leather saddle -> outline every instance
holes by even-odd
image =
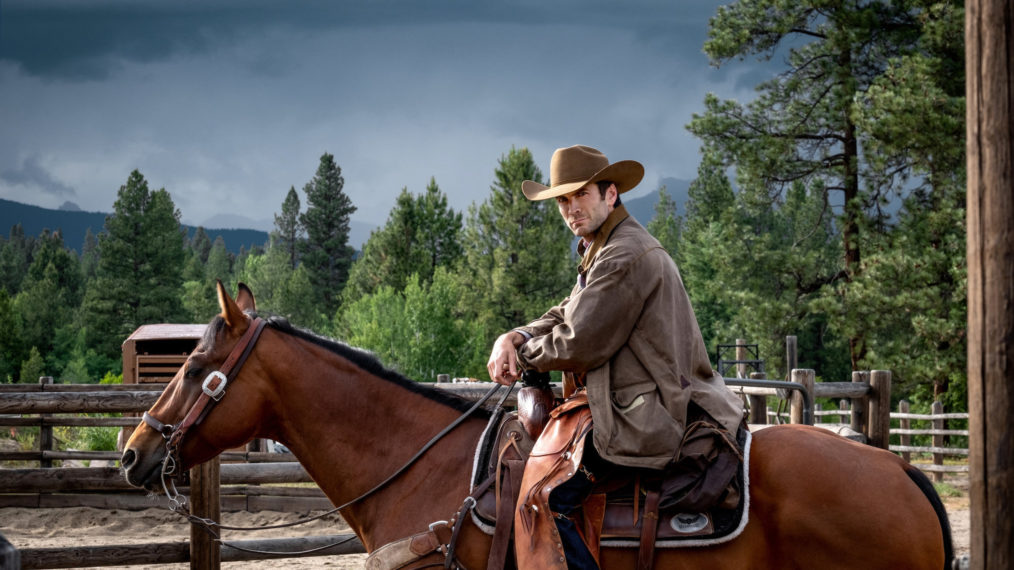
[[[632,469],[601,484],[588,499],[577,523],[595,554],[600,546],[639,548],[643,567],[649,568],[656,543],[662,547],[698,545],[703,541],[720,540],[742,529],[744,512],[744,463],[740,455],[738,464],[726,453],[715,459],[713,422],[707,422],[702,411],[692,406],[680,461],[662,473]],[[473,476],[473,487],[487,489],[478,495],[471,514],[473,521],[494,538],[487,568],[509,567],[514,518],[526,463],[546,419],[537,416],[545,410],[545,393],[533,399],[542,403],[533,407],[529,398],[519,395],[519,407],[524,413],[512,412],[496,418],[496,425],[490,425],[478,449]],[[735,442],[741,450],[749,433],[741,428]],[[644,520],[652,521],[646,528]],[[531,418],[533,408],[536,419]]]

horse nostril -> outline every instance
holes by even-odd
[[[123,455],[121,457],[121,467],[128,470],[136,458],[136,455],[132,448],[124,451]]]

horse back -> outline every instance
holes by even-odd
[[[760,525],[779,567],[820,568],[943,568],[948,557],[949,529],[941,504],[938,509],[929,497],[939,500],[932,488],[921,488],[909,474],[911,467],[900,457],[888,451],[852,441],[816,427],[784,424],[760,430],[754,434],[754,452],[751,457],[752,486],[751,525]]]

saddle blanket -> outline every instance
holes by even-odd
[[[743,460],[739,467],[740,499],[736,507],[730,509],[714,508],[706,512],[681,512],[674,509],[660,511],[655,547],[661,548],[697,547],[721,544],[733,540],[741,534],[748,521],[750,493],[749,478],[749,459],[753,434],[744,429],[736,435],[743,452]],[[478,444],[473,463],[472,490],[487,482],[488,478],[497,476],[499,451],[509,444],[526,457],[534,444],[524,431],[514,414],[500,415],[495,413]],[[601,547],[638,548],[640,544],[641,526],[644,510],[644,496],[641,492],[640,503],[635,512],[633,501],[634,492],[632,486],[608,494],[602,526]],[[496,516],[496,496],[493,485],[469,512],[473,522],[488,535],[494,535]],[[508,443],[512,438],[516,445]]]

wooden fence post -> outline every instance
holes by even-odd
[[[810,419],[813,420],[814,389],[815,379],[815,371],[811,369],[793,369],[791,372],[791,381],[794,383],[802,384],[809,396],[810,412]],[[802,395],[796,390],[792,390],[790,402],[790,423],[795,424],[800,424],[804,423],[804,408]]]
[[[42,419],[51,415],[47,413],[39,414],[40,422],[39,448],[42,455],[40,459],[40,468],[51,468],[53,464],[52,460],[45,457],[45,452],[53,450],[54,441],[53,438],[52,426],[46,425]],[[53,384],[55,379],[51,376],[43,376],[39,378],[39,384],[44,386]]]
[[[869,441],[868,414],[869,399],[871,398],[867,395],[858,398],[854,398],[852,402],[851,429],[861,433],[867,436],[867,441]],[[869,383],[869,373],[866,371],[852,371],[852,383]]]
[[[932,447],[941,448],[944,446],[944,434],[934,433],[932,436]],[[931,410],[932,415],[937,416],[943,414],[943,404],[939,401],[934,401]],[[932,429],[936,431],[944,429],[944,419],[935,417],[932,421]],[[933,465],[943,466],[944,455],[941,453],[933,453]],[[938,482],[942,482],[944,478],[944,471],[936,471],[933,473],[934,481]]]
[[[1014,16],[1009,0],[965,0],[965,19],[967,186],[966,200],[968,345],[969,450],[971,521],[971,564],[976,569],[1004,569],[1014,567],[1014,517],[1010,517],[1014,496],[1014,444],[1010,435],[1014,417],[1014,300],[1014,170]]]
[[[746,364],[742,362],[748,358],[746,346],[747,340],[745,339],[736,339],[735,359],[740,362],[736,364],[736,378],[746,378],[747,376],[746,368],[747,368]]]
[[[752,394],[748,396],[750,413],[748,421],[750,423],[763,425],[768,423],[767,418],[767,398],[762,395],[756,395]],[[750,374],[750,379],[765,379],[765,373],[761,372],[754,372]]]
[[[840,413],[838,417],[838,423],[844,424],[849,422],[850,414],[851,412],[850,407],[851,405],[848,399],[843,398],[839,400],[839,409]]]
[[[191,503],[190,507],[193,515],[217,522],[221,522],[220,487],[220,456],[191,469]],[[221,563],[221,552],[220,545],[202,526],[192,523],[190,534],[190,569],[195,570],[219,570]]]
[[[898,406],[899,412],[903,414],[908,414],[910,411],[910,406],[909,402],[905,400],[901,400]],[[906,433],[899,434],[900,440],[900,445],[905,446],[911,446],[911,435]],[[911,429],[911,419],[907,418],[900,418],[900,428],[903,430],[907,430]],[[901,455],[907,464],[911,462],[911,452],[907,451],[902,451]]]
[[[797,337],[793,335],[786,336],[786,369],[787,373],[798,367]]]
[[[885,449],[889,449],[890,412],[891,390],[891,372],[886,370],[875,370],[870,373],[870,382],[872,393],[869,408],[869,429],[868,440],[871,445]]]

